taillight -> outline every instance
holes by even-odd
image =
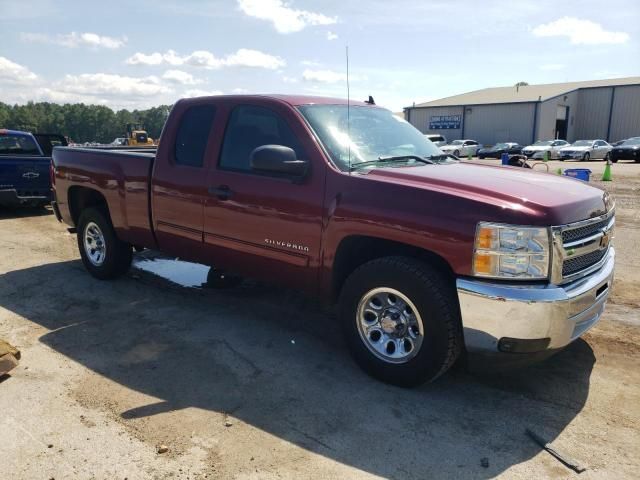
[[[56,187],[55,186],[55,168],[52,160],[50,163],[50,179],[52,188]]]

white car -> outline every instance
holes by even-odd
[[[578,140],[570,145],[562,148],[558,151],[560,160],[575,159],[583,161],[588,161],[591,159],[601,159],[608,160],[611,154],[612,146],[604,140]]]
[[[445,153],[451,154],[457,157],[465,157],[469,155],[475,156],[479,148],[481,148],[477,141],[466,139],[468,140],[455,140],[448,144],[440,147],[439,148]]]
[[[447,144],[447,141],[445,136],[438,134],[425,134],[425,137],[433,143],[438,147],[441,147]]]
[[[524,147],[521,153],[529,158],[542,159],[544,157],[545,152],[549,152],[549,159],[558,159],[558,151],[562,148],[570,145],[568,141],[557,139],[555,140],[544,140],[538,141],[531,145]]]

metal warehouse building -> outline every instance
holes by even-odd
[[[483,144],[511,141],[527,145],[539,140],[557,138],[565,139],[571,142],[580,139],[604,139],[611,142],[634,136],[640,136],[640,76],[619,79],[507,87],[488,88],[404,108],[405,119],[425,134],[443,134],[449,141],[459,139],[473,139]]]

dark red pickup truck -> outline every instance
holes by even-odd
[[[114,278],[128,270],[134,246],[156,249],[233,274],[275,282],[338,302],[347,342],[358,363],[372,375],[398,385],[412,385],[441,376],[462,353],[479,353],[507,364],[548,355],[576,339],[599,320],[612,284],[615,254],[611,242],[615,208],[607,193],[580,181],[516,168],[462,163],[445,155],[407,122],[374,105],[333,99],[289,96],[216,96],[178,101],[164,128],[157,152],[117,151],[58,147],[53,152],[54,206],[58,218],[77,230],[80,255],[90,273],[100,279]]]

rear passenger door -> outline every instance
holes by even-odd
[[[206,178],[211,156],[207,154],[210,145],[209,141],[217,113],[215,105],[187,104],[177,104],[173,116],[176,120],[177,129],[164,133],[152,176],[152,207],[154,227],[159,248],[168,253],[195,261],[202,261],[203,224],[204,204],[208,197]]]
[[[207,181],[210,193],[205,208],[204,240],[210,255],[212,264],[222,269],[303,289],[312,289],[316,286],[319,263],[325,170],[320,154],[303,123],[292,109],[274,102],[255,101],[250,104],[230,103],[227,124],[217,163],[211,167]],[[309,161],[308,174],[303,178],[287,178],[280,175],[254,172],[250,166],[250,154],[256,147],[269,144],[287,146],[294,150],[298,159]]]

